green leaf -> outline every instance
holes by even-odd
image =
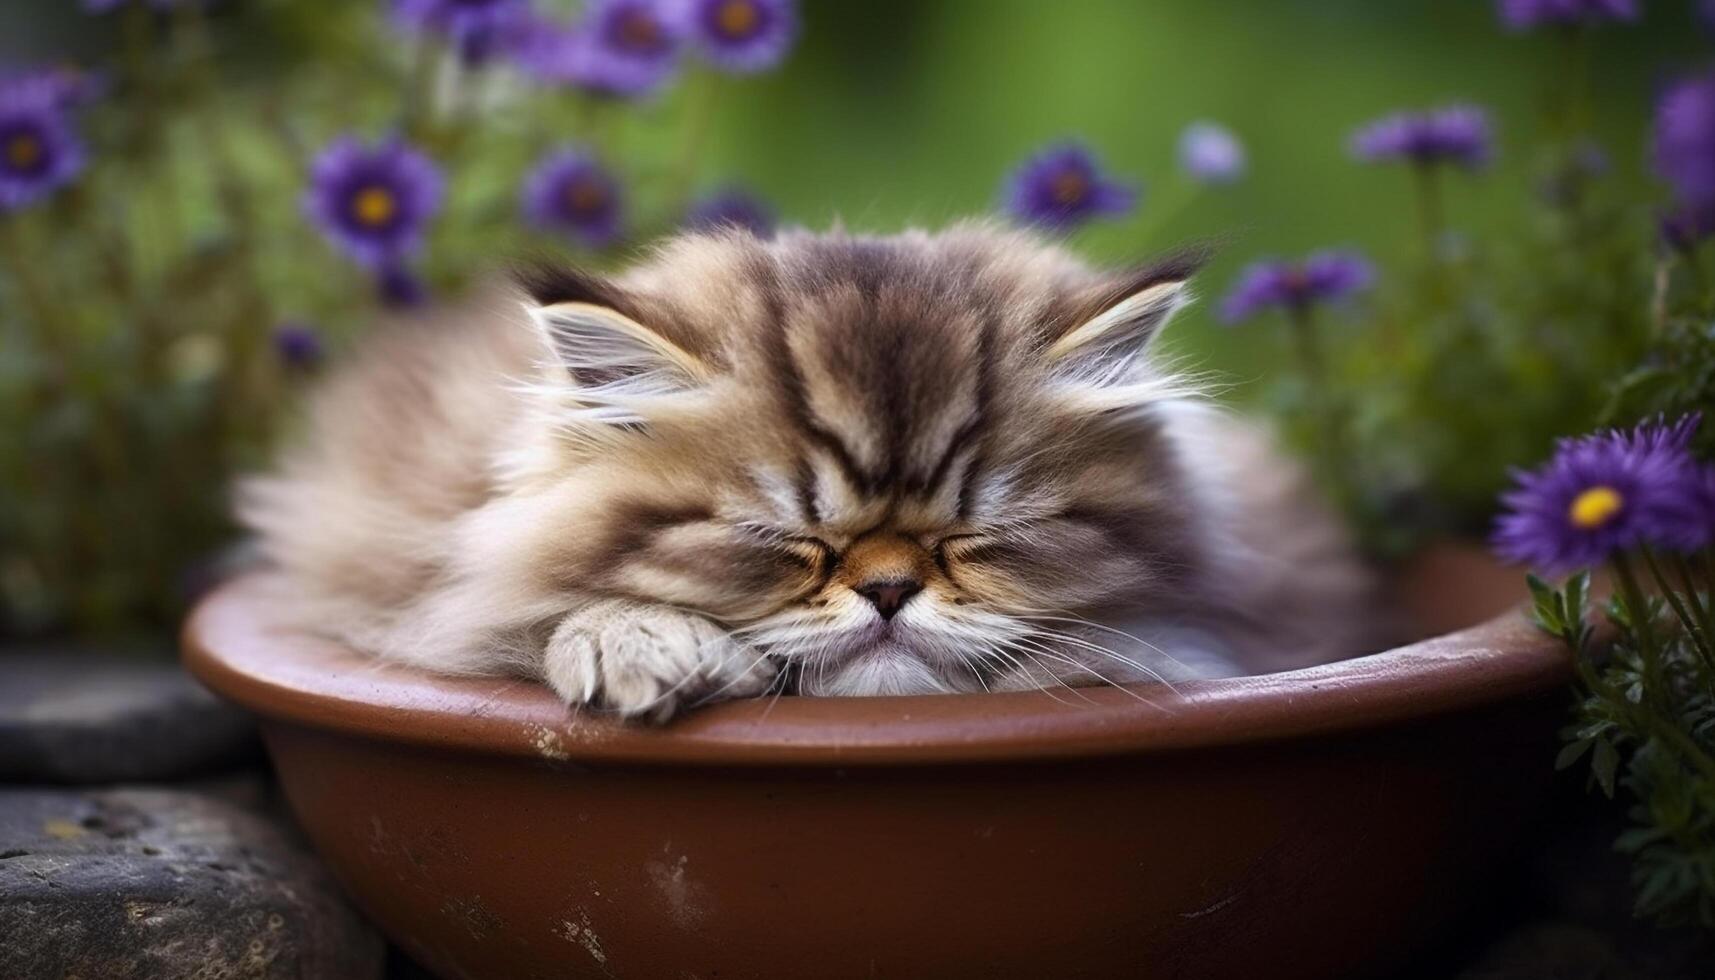
[[[1563,747],[1555,759],[1554,767],[1556,771],[1564,770],[1575,764],[1593,745],[1593,739],[1587,738],[1581,738]]]
[[[1604,794],[1611,799],[1614,795],[1617,771],[1620,761],[1618,753],[1611,742],[1603,739],[1594,742],[1594,751],[1591,758],[1591,772]]]

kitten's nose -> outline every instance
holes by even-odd
[[[884,620],[890,620],[908,600],[922,589],[922,583],[913,579],[894,579],[863,584],[855,590],[871,602]]]

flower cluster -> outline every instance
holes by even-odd
[[[1230,323],[1246,319],[1270,307],[1277,307],[1290,312],[1303,312],[1318,303],[1340,300],[1369,287],[1374,279],[1374,267],[1362,256],[1350,251],[1323,251],[1300,261],[1265,260],[1251,265],[1241,273],[1236,285],[1222,303],[1220,313],[1223,320]]]
[[[599,248],[616,241],[621,231],[621,189],[612,174],[600,164],[591,151],[577,147],[565,147],[550,154],[542,160],[527,178],[522,192],[521,207],[527,221],[542,230],[564,235],[588,247]]]
[[[1401,161],[1422,165],[1450,163],[1469,169],[1480,168],[1488,162],[1491,151],[1490,127],[1486,113],[1476,107],[1456,105],[1427,111],[1396,113],[1371,122],[1354,133],[1349,147],[1356,158],[1367,163]]]
[[[1500,0],[1499,8],[1502,21],[1512,29],[1523,30],[1546,25],[1573,25],[1606,21],[1634,21],[1639,13],[1637,0]]]
[[[452,43],[467,63],[480,63],[531,28],[532,24],[528,0],[392,0],[392,13],[396,22],[407,31],[422,32],[442,37]]]
[[[1026,161],[1012,176],[1005,197],[1005,210],[1019,222],[1057,230],[1069,230],[1095,217],[1116,217],[1126,214],[1135,206],[1139,195],[1137,189],[1105,176],[1093,152],[1081,144],[1069,142],[1048,147]]]
[[[75,91],[57,76],[31,73],[0,82],[0,211],[17,209],[42,200],[74,179],[84,167],[85,151],[68,112],[76,102]]]
[[[687,213],[684,223],[685,227],[693,230],[710,231],[729,226],[746,230],[759,237],[766,237],[773,234],[777,220],[771,208],[763,201],[741,188],[727,187],[716,191],[696,202]]]
[[[1001,209],[1017,223],[1066,233],[1096,218],[1121,218],[1134,211],[1141,195],[1137,185],[1107,175],[1092,149],[1080,142],[1068,140],[1047,146],[1028,158],[1009,175],[1002,191]],[[1186,127],[1176,148],[1181,171],[1194,183],[1204,185],[1232,184],[1243,177],[1246,167],[1245,147],[1231,131],[1213,122],[1201,121]]]
[[[798,18],[794,2],[782,0],[591,0],[577,24],[565,25],[534,15],[518,15],[488,33],[501,37],[522,68],[545,83],[570,85],[597,95],[628,99],[656,93],[675,75],[685,52],[694,52],[711,67],[730,74],[754,74],[779,66],[798,37]],[[493,7],[509,1],[408,0],[417,5],[447,7]]]
[[[1222,184],[1234,182],[1243,176],[1246,168],[1246,157],[1243,145],[1231,131],[1213,122],[1201,121],[1190,125],[1182,132],[1178,145],[1178,154],[1181,167],[1193,179],[1212,184]]]
[[[1663,218],[1663,236],[1669,243],[1685,249],[1715,232],[1715,71],[1676,82],[1666,90],[1658,104],[1656,113],[1653,155],[1655,170],[1674,191],[1675,207]]]
[[[335,247],[378,275],[383,295],[396,303],[414,298],[418,292],[404,275],[404,263],[420,248],[427,226],[442,205],[443,181],[439,168],[421,151],[398,138],[371,145],[347,135],[331,143],[312,164],[310,186],[303,200],[303,209]]]
[[[718,71],[751,74],[779,65],[795,42],[799,27],[794,0],[589,0],[576,24],[562,24],[540,15],[529,0],[389,0],[393,24],[410,33],[444,42],[471,68],[484,68],[502,55],[539,81],[569,85],[596,97],[631,98],[658,92],[679,70],[685,52],[694,51]],[[414,303],[423,296],[423,285],[406,266],[444,200],[442,172],[426,153],[399,136],[372,146],[348,135],[333,141],[314,161],[303,209],[337,249],[373,274],[381,297],[394,305]],[[620,177],[592,148],[567,146],[543,155],[518,186],[519,213],[527,226],[594,249],[612,246],[626,233],[626,192]],[[760,202],[728,192],[701,203],[683,219],[692,228],[733,224],[760,231],[772,228],[773,217]]]
[[[1552,459],[1539,470],[1515,473],[1515,487],[1502,498],[1506,510],[1495,527],[1494,546],[1504,558],[1555,573],[1595,565],[1610,557],[1647,546],[1680,553],[1708,545],[1715,536],[1715,468],[1695,462],[1688,445],[1700,418],[1691,414],[1670,425],[1657,420],[1628,431],[1611,431],[1563,441]]]

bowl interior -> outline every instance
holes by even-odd
[[[546,687],[518,679],[450,677],[381,662],[330,641],[269,624],[269,600],[255,581],[239,580],[210,595],[189,620],[184,636],[187,665],[207,686],[267,718],[390,740],[492,753],[570,760],[749,765],[812,763],[832,766],[1095,756],[1260,742],[1380,726],[1474,707],[1565,682],[1569,665],[1553,640],[1530,626],[1516,610],[1517,576],[1499,577],[1488,562],[1443,554],[1404,589],[1418,604],[1407,609],[1426,630],[1469,622],[1500,607],[1509,610],[1484,623],[1374,655],[1277,674],[1184,683],[1175,688],[1144,684],[1068,691],[860,698],[783,697],[714,704],[660,729],[625,724],[595,713],[569,710]]]

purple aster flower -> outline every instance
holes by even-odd
[[[1699,536],[1705,545],[1715,541],[1715,464],[1706,464],[1697,468],[1695,479],[1695,504],[1697,513],[1701,515]]]
[[[683,223],[688,230],[710,231],[729,226],[747,230],[759,237],[767,237],[773,234],[776,224],[776,218],[771,208],[762,200],[739,188],[727,188],[704,197],[693,205],[687,214]]]
[[[0,211],[17,209],[41,200],[72,181],[82,170],[85,160],[84,146],[72,128],[63,106],[51,89],[39,86],[22,86],[0,92]]]
[[[1350,150],[1358,160],[1372,163],[1402,160],[1420,164],[1456,163],[1468,169],[1475,169],[1487,164],[1490,154],[1490,129],[1486,112],[1470,106],[1450,106],[1423,112],[1398,113],[1373,121],[1352,134]]]
[[[1196,122],[1187,127],[1180,137],[1178,151],[1180,165],[1193,179],[1212,184],[1230,183],[1242,177],[1246,168],[1246,157],[1244,147],[1228,129],[1212,122]]]
[[[581,22],[574,30],[541,25],[519,45],[518,59],[528,70],[547,81],[575,85],[588,91],[614,97],[638,97],[655,91],[674,74],[686,31],[685,17],[665,0],[592,0]]]
[[[688,16],[690,30],[702,56],[720,69],[737,74],[749,74],[771,69],[782,61],[794,42],[799,25],[793,0],[689,0]]]
[[[1670,247],[1683,251],[1695,249],[1702,242],[1715,234],[1715,204],[1701,207],[1683,206],[1662,215],[1659,222],[1661,240]]]
[[[1139,196],[1137,190],[1103,176],[1094,154],[1082,144],[1067,142],[1048,147],[1027,160],[1011,176],[1006,192],[1005,208],[1018,222],[1062,230],[1069,230],[1095,217],[1116,217],[1124,215],[1134,208]]]
[[[83,0],[83,7],[85,11],[92,13],[105,13],[124,5],[131,0]],[[146,0],[148,5],[158,10],[169,10],[185,2],[185,0]],[[145,2],[145,0],[136,0],[136,2]]]
[[[1594,565],[1617,553],[1645,544],[1682,551],[1708,543],[1710,521],[1701,499],[1700,474],[1684,445],[1697,421],[1689,417],[1671,425],[1650,422],[1629,432],[1613,431],[1562,441],[1550,462],[1536,471],[1514,473],[1515,487],[1501,497],[1506,510],[1497,522],[1492,544],[1503,558],[1551,572],[1563,572]]]
[[[286,321],[278,324],[273,332],[274,348],[283,363],[288,367],[301,370],[313,368],[320,363],[326,352],[319,332],[313,325],[300,321]]]
[[[539,163],[526,179],[521,196],[521,207],[526,220],[538,228],[567,235],[591,248],[603,247],[615,241],[620,235],[623,203],[620,184],[588,151],[575,147],[566,147],[550,154]]]
[[[58,65],[53,67],[0,70],[0,99],[9,96],[41,99],[63,109],[80,108],[98,99],[107,89],[107,79],[99,74],[86,71],[73,65]]]
[[[1255,263],[1241,273],[1237,283],[1222,303],[1220,314],[1224,322],[1233,323],[1248,318],[1269,307],[1276,306],[1294,312],[1306,310],[1318,303],[1337,301],[1370,286],[1374,278],[1374,270],[1368,260],[1353,252],[1325,251],[1311,255],[1301,262],[1271,260]]]
[[[349,135],[333,141],[312,163],[310,185],[302,202],[306,212],[335,246],[365,266],[379,267],[394,263],[418,248],[427,224],[441,206],[442,179],[438,168],[426,155],[397,138],[370,146]]]
[[[1635,21],[1638,16],[1637,0],[1500,0],[1499,5],[1501,18],[1508,27],[1518,31],[1544,25],[1565,25],[1606,21]]]
[[[1704,75],[1682,80],[1669,88],[1658,104],[1656,113],[1654,157],[1656,171],[1673,186],[1682,203],[1695,207],[1715,205],[1715,71]]]
[[[529,0],[391,0],[394,20],[407,30],[443,36],[454,45],[467,63],[477,63],[487,59],[513,30],[519,29],[530,14]]]

